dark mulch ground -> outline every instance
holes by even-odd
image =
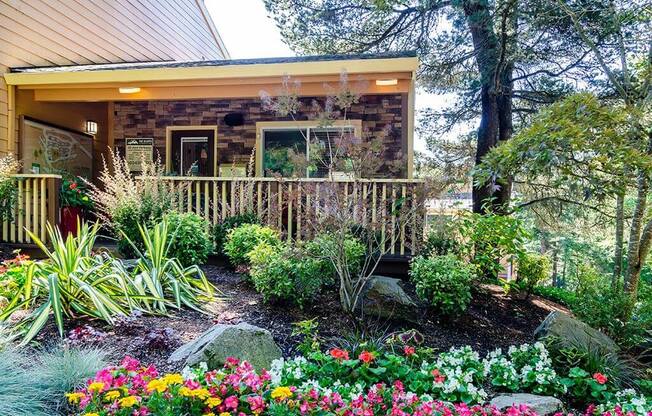
[[[184,310],[170,317],[138,317],[121,322],[113,329],[96,322],[81,321],[70,323],[70,329],[80,326],[88,325],[107,334],[100,344],[112,350],[112,358],[118,360],[127,354],[166,370],[174,368],[165,362],[170,353],[182,343],[192,340],[216,323],[234,324],[243,321],[269,330],[286,356],[293,356],[298,339],[291,336],[293,322],[317,318],[321,335],[330,338],[352,334],[354,326],[340,311],[335,293],[325,293],[309,308],[303,310],[285,305],[270,305],[263,303],[262,298],[241,275],[220,266],[206,266],[205,270],[210,279],[221,291],[224,298],[210,305],[212,315],[205,315],[194,311]],[[453,321],[440,318],[431,312],[423,311],[415,323],[402,322],[371,321],[369,326],[375,329],[375,335],[414,328],[425,335],[425,345],[438,349],[468,344],[483,352],[499,347],[533,341],[532,332],[551,310],[564,310],[560,306],[549,301],[535,297],[526,301],[506,297],[499,286],[486,285],[477,289],[467,314]],[[46,344],[57,338],[55,329],[51,324],[38,339]],[[80,344],[93,343],[97,338],[92,334],[81,338]]]

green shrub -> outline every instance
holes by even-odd
[[[215,249],[215,253],[219,255],[224,255],[224,246],[229,232],[233,229],[245,224],[259,224],[259,218],[253,213],[245,213],[225,218],[222,222],[215,225],[212,231]]]
[[[256,224],[244,224],[230,231],[227,237],[227,241],[224,247],[225,252],[233,266],[249,265],[249,259],[248,255],[259,243],[265,243],[273,247],[279,246],[281,242],[279,234],[276,230]]]
[[[0,222],[13,219],[13,213],[14,205],[18,195],[18,191],[17,182],[15,178],[11,176],[17,172],[19,168],[19,164],[11,154],[0,158]]]
[[[421,254],[426,257],[435,256],[439,256],[449,254],[460,254],[460,244],[454,239],[449,237],[438,231],[434,231],[429,233],[424,244]]]
[[[347,265],[350,275],[355,276],[359,274],[363,266],[366,250],[365,245],[357,238],[350,236],[345,239],[343,246],[344,252],[343,256],[333,255],[337,254],[338,246],[335,241],[335,236],[328,233],[323,233],[318,235],[312,240],[305,243],[305,250],[307,254],[316,259],[321,260],[322,274],[325,284],[333,284],[337,279],[337,273],[334,260]]]
[[[464,239],[460,247],[460,252],[464,257],[469,259],[474,266],[476,266],[479,277],[489,279],[497,279],[499,274],[504,269],[499,260],[508,257],[517,257],[525,251],[524,242],[528,235],[520,219],[511,216],[491,214],[487,215],[467,213],[455,222],[456,232]]]
[[[140,230],[140,226],[142,225],[148,228],[153,226],[160,222],[164,216],[172,208],[168,200],[154,198],[146,193],[138,203],[132,203],[129,201],[122,202],[113,212],[112,221],[113,226],[118,236],[118,250],[125,258],[133,258],[137,256],[137,251],[143,251],[144,245]]]
[[[537,295],[570,308],[574,305],[577,300],[575,293],[571,291],[564,288],[549,286],[535,286],[532,292]]]
[[[445,314],[450,315],[460,314],[466,311],[471,299],[471,282],[475,276],[471,267],[452,254],[443,256],[424,257],[420,255],[412,260],[409,274],[416,287],[417,294],[420,299],[427,302]]]
[[[168,258],[177,258],[183,266],[185,266],[205,264],[208,257],[213,251],[213,246],[212,239],[209,233],[209,223],[203,218],[193,213],[179,213],[175,211],[171,211],[163,217],[168,223],[168,227],[170,231],[170,246],[167,255]]]
[[[551,270],[550,260],[547,256],[535,253],[528,252],[520,255],[518,259],[517,279],[519,283],[525,290],[528,295],[531,294],[535,287],[549,277]]]
[[[303,307],[318,294],[324,284],[323,266],[322,261],[305,255],[303,251],[289,245],[277,245],[273,246],[266,243],[260,243],[248,254],[251,264],[250,277],[257,291],[262,294],[265,301],[287,301]]]

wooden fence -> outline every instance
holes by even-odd
[[[13,219],[4,221],[0,233],[0,241],[4,242],[22,244],[32,242],[25,230],[29,230],[43,240],[47,240],[46,223],[59,224],[59,206],[58,199],[61,176],[49,174],[20,174],[13,175],[16,179],[17,193],[17,199],[13,214]]]
[[[387,179],[333,180],[311,178],[307,179],[271,178],[179,177],[154,178],[150,177],[137,177],[143,181],[163,181],[166,188],[172,191],[174,208],[180,211],[193,212],[215,224],[231,216],[246,213],[255,213],[265,225],[278,229],[284,237],[299,240],[312,237],[316,229],[315,224],[326,210],[340,210],[340,215],[350,215],[354,221],[367,229],[375,231],[386,245],[387,255],[407,255],[413,253],[423,241],[424,207],[421,190],[423,182],[418,180]]]

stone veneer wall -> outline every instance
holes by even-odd
[[[115,102],[114,129],[115,146],[123,152],[126,137],[154,137],[156,149],[165,161],[165,148],[166,126],[174,126],[217,125],[218,164],[247,163],[256,142],[256,122],[290,120],[278,117],[272,112],[264,110],[261,100],[256,98],[242,99],[193,100],[171,101],[147,101]],[[365,137],[384,136],[387,160],[398,160],[407,153],[407,133],[404,122],[407,115],[407,96],[400,94],[391,95],[368,95],[361,97],[360,102],[352,107],[347,115],[347,119],[361,119]],[[312,105],[314,99],[323,105],[324,97],[319,98],[302,98],[302,111],[295,117],[300,120],[315,119],[317,111]],[[243,113],[245,125],[233,127],[227,126],[224,122],[224,115],[234,112]],[[403,171],[394,176],[405,176],[405,167]]]

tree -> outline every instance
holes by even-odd
[[[286,42],[299,53],[356,53],[416,49],[421,61],[420,83],[426,90],[441,93],[455,92],[458,98],[442,111],[428,111],[423,118],[423,130],[433,137],[431,145],[438,144],[436,138],[470,122],[480,121],[476,136],[475,162],[479,163],[487,152],[500,143],[510,139],[516,126],[535,112],[541,105],[553,102],[572,91],[576,82],[590,72],[589,49],[569,28],[572,22],[561,11],[554,0],[427,0],[265,0],[266,7],[277,23]],[[491,209],[499,211],[508,204],[511,192],[510,178],[506,177],[494,186],[479,186],[473,188],[474,212],[483,211],[483,205],[489,200]],[[607,0],[586,0],[597,8],[604,8]],[[602,19],[598,13],[594,18]]]

